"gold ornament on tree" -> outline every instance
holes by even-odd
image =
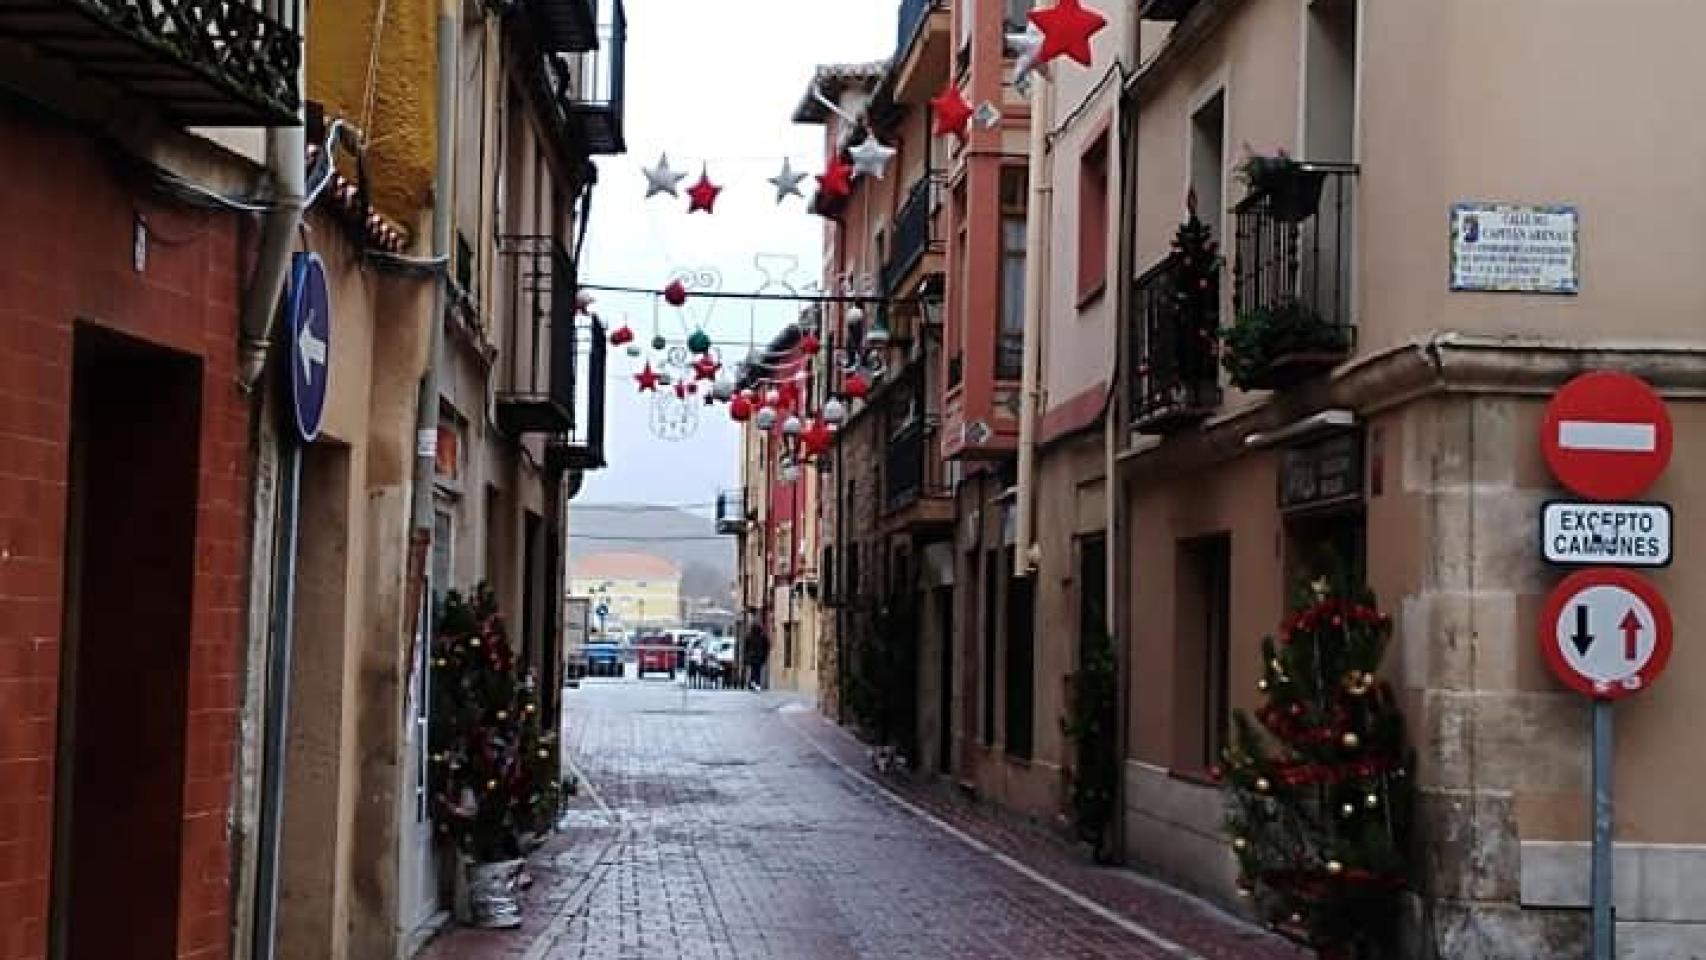
[[[1341,738],[1341,743],[1344,748],[1349,749],[1356,749],[1360,744],[1360,738],[1355,732],[1347,731]]]

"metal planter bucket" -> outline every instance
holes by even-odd
[[[457,919],[468,926],[486,929],[501,929],[518,927],[522,922],[518,880],[526,861],[519,859],[488,863],[476,863],[463,858],[458,876],[456,903]]]

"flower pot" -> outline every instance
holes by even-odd
[[[1270,214],[1277,220],[1293,224],[1302,222],[1316,214],[1324,187],[1326,172],[1290,168],[1265,174],[1257,188],[1268,197]]]
[[[525,861],[518,859],[487,863],[477,863],[465,857],[459,857],[454,900],[454,912],[457,920],[467,926],[484,929],[502,929],[518,927],[522,922],[518,882]]]

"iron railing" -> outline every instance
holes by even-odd
[[[1179,255],[1170,255],[1134,281],[1129,342],[1132,424],[1144,432],[1164,432],[1176,425],[1208,415],[1222,400],[1218,377],[1219,269],[1203,275],[1187,270]],[[1207,286],[1186,290],[1186,277],[1206,280]]]
[[[625,66],[627,22],[623,0],[604,0],[610,18],[598,27],[596,49],[574,54],[552,54],[549,58],[551,92],[562,122],[570,126],[591,156],[625,153]]]
[[[938,422],[931,413],[925,364],[910,364],[887,394],[888,414],[888,443],[885,451],[882,481],[882,505],[885,513],[893,513],[909,506],[924,497],[947,495],[948,490],[944,463],[937,453]]]
[[[302,38],[293,30],[259,12],[253,3],[242,0],[0,0],[0,34],[11,34],[49,54],[72,62],[79,73],[100,77],[161,108],[179,122],[198,125],[296,125],[301,99],[298,77],[302,54]]]
[[[607,465],[605,454],[605,433],[607,381],[607,334],[603,323],[588,314],[577,314],[573,319],[573,348],[575,359],[575,400],[569,411],[569,428],[554,437],[547,454],[550,464],[559,468],[583,471],[601,469]]]
[[[1350,164],[1303,163],[1276,186],[1254,190],[1236,207],[1235,316],[1227,348],[1235,382],[1244,387],[1277,388],[1318,371],[1346,355],[1355,341],[1351,299],[1353,195],[1357,166]]]
[[[597,24],[597,0],[527,0],[526,7],[534,26],[541,49],[557,52],[581,52],[595,49],[598,43]]]
[[[892,296],[900,283],[931,247],[934,239],[931,235],[931,210],[933,202],[933,183],[930,173],[925,173],[912,187],[894,222],[890,255],[882,270],[882,281],[885,292]]]
[[[567,433],[576,429],[577,369],[575,292],[577,287],[574,263],[555,237],[539,235],[511,235],[500,238],[499,254],[505,277],[500,318],[506,332],[507,358],[500,360],[503,373],[496,396],[499,425],[508,433]]]

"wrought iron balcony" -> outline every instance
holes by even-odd
[[[597,0],[526,0],[526,11],[535,29],[540,49],[555,52],[582,52],[596,49],[599,43],[597,9]]]
[[[740,534],[746,531],[746,516],[743,491],[725,491],[718,494],[716,505],[716,529],[719,534]]]
[[[609,0],[610,20],[599,27],[597,49],[575,54],[553,54],[548,57],[551,97],[559,114],[558,119],[590,155],[611,155],[625,153],[625,68],[626,18],[623,0]]]
[[[885,292],[893,296],[901,283],[932,247],[934,239],[931,235],[931,218],[933,195],[933,184],[930,174],[926,173],[914,184],[893,225],[890,256],[882,271],[882,281]]]
[[[1163,434],[1210,415],[1221,401],[1216,347],[1219,322],[1219,270],[1191,271],[1178,255],[1172,254],[1134,281],[1129,346],[1132,425],[1142,433]]]
[[[1160,21],[1180,21],[1198,4],[1199,0],[1141,0],[1139,11],[1141,19]]]
[[[0,0],[0,34],[11,34],[51,56],[68,61],[81,74],[99,77],[157,106],[181,124],[209,126],[271,126],[295,124],[300,103],[299,72],[303,45],[298,33],[260,13],[246,0]]]
[[[1253,189],[1236,208],[1235,317],[1223,345],[1223,361],[1234,383],[1244,389],[1280,389],[1319,374],[1345,360],[1355,342],[1351,299],[1353,188],[1358,167],[1351,164],[1294,163],[1269,182]]]
[[[566,434],[576,429],[577,394],[576,280],[574,264],[560,244],[550,236],[503,236],[499,250],[504,276],[499,321],[505,332],[506,356],[500,358],[499,388],[496,395],[497,419],[501,429],[513,436],[531,433]]]
[[[573,347],[575,358],[575,401],[569,412],[571,424],[568,430],[553,437],[546,450],[548,469],[586,471],[607,467],[605,452],[605,435],[607,380],[607,335],[603,324],[591,315],[577,314],[573,319]]]
[[[938,453],[938,422],[930,412],[930,400],[926,380],[927,363],[909,364],[886,394],[888,444],[885,451],[882,481],[882,510],[889,521],[924,522],[951,518],[951,506],[944,462]],[[943,509],[908,510],[926,503]]]

